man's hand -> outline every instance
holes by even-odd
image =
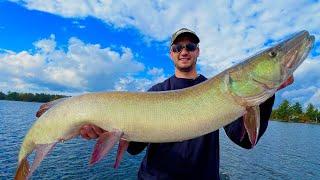
[[[49,109],[55,105],[65,100],[67,98],[60,98],[62,99],[57,99],[53,101],[48,102],[41,105],[39,109],[36,113],[36,117],[39,117]]]
[[[83,125],[80,130],[80,133],[81,137],[87,139],[87,140],[94,139],[98,138],[102,133],[106,132],[106,131],[99,127],[91,124],[86,124],[88,125]]]
[[[276,90],[278,91],[290,85],[294,82],[294,78],[295,77],[291,76]]]
[[[106,131],[97,126],[89,124],[85,125],[83,125],[80,130],[80,133],[81,137],[82,137],[89,140],[91,139],[95,139],[99,137],[102,133],[106,132]],[[63,99],[59,99],[46,103],[42,104],[36,114],[36,117],[39,117],[49,109],[53,107],[53,106],[66,99],[67,98],[61,98]]]

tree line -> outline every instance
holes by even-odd
[[[310,103],[304,111],[299,101],[293,104],[290,104],[288,100],[284,100],[279,106],[278,108],[273,110],[271,116],[272,119],[277,120],[289,122],[293,122],[310,123],[320,123],[320,110],[316,108],[313,104]]]
[[[67,96],[59,95],[53,95],[41,93],[31,94],[33,93],[26,93],[10,92],[10,91],[6,94],[0,91],[0,100],[4,100],[19,101],[36,102],[46,102],[53,101],[53,100],[65,97]]]

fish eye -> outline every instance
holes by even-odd
[[[277,52],[273,51],[271,51],[267,54],[272,58],[273,58],[277,56]]]

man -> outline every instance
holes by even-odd
[[[213,132],[197,138],[181,142],[163,143],[146,143],[130,142],[127,150],[130,154],[135,155],[143,151],[147,146],[147,151],[139,170],[138,179],[219,179],[219,130]],[[196,64],[200,51],[199,46],[200,39],[194,32],[183,27],[172,35],[170,52],[170,56],[175,66],[175,74],[163,82],[153,86],[149,91],[163,91],[180,89],[189,87],[200,83],[206,80],[206,77],[197,73]],[[244,128],[242,117],[224,127],[227,135],[233,142],[244,148],[250,148],[252,147],[247,134],[241,139],[241,135]],[[268,119],[269,119],[274,101],[274,96],[260,105],[260,114],[261,118],[259,135],[258,139],[263,135],[268,125]],[[83,138],[88,139],[93,139],[98,137],[105,130],[93,125],[86,125],[81,128],[80,133]],[[43,105],[38,112],[37,117],[50,107]],[[293,82],[293,78],[290,78],[287,82],[282,85],[281,88],[285,87]]]

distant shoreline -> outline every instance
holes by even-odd
[[[0,100],[16,101],[31,102],[35,102],[44,103],[52,101],[58,99],[63,98],[68,96],[60,95],[54,95],[42,93],[35,93],[37,94],[29,93],[23,93],[13,92],[9,92],[6,94],[0,91]]]
[[[278,121],[285,122],[307,123],[310,124],[319,124],[320,122],[320,109],[319,109],[314,105],[310,103],[308,104],[306,108],[302,108],[304,107],[299,103],[301,102],[296,102],[292,105],[288,100],[284,100],[278,107],[277,109],[272,109],[271,119]]]
[[[44,102],[34,101],[26,101],[16,100],[12,100],[0,99],[0,101],[4,101],[17,102],[24,102],[37,103],[46,103],[51,101]]]
[[[320,125],[320,122],[313,122],[309,121],[305,122],[294,121],[290,121],[275,119],[269,119],[272,121],[283,122],[288,123],[292,123],[307,124],[313,124]]]

